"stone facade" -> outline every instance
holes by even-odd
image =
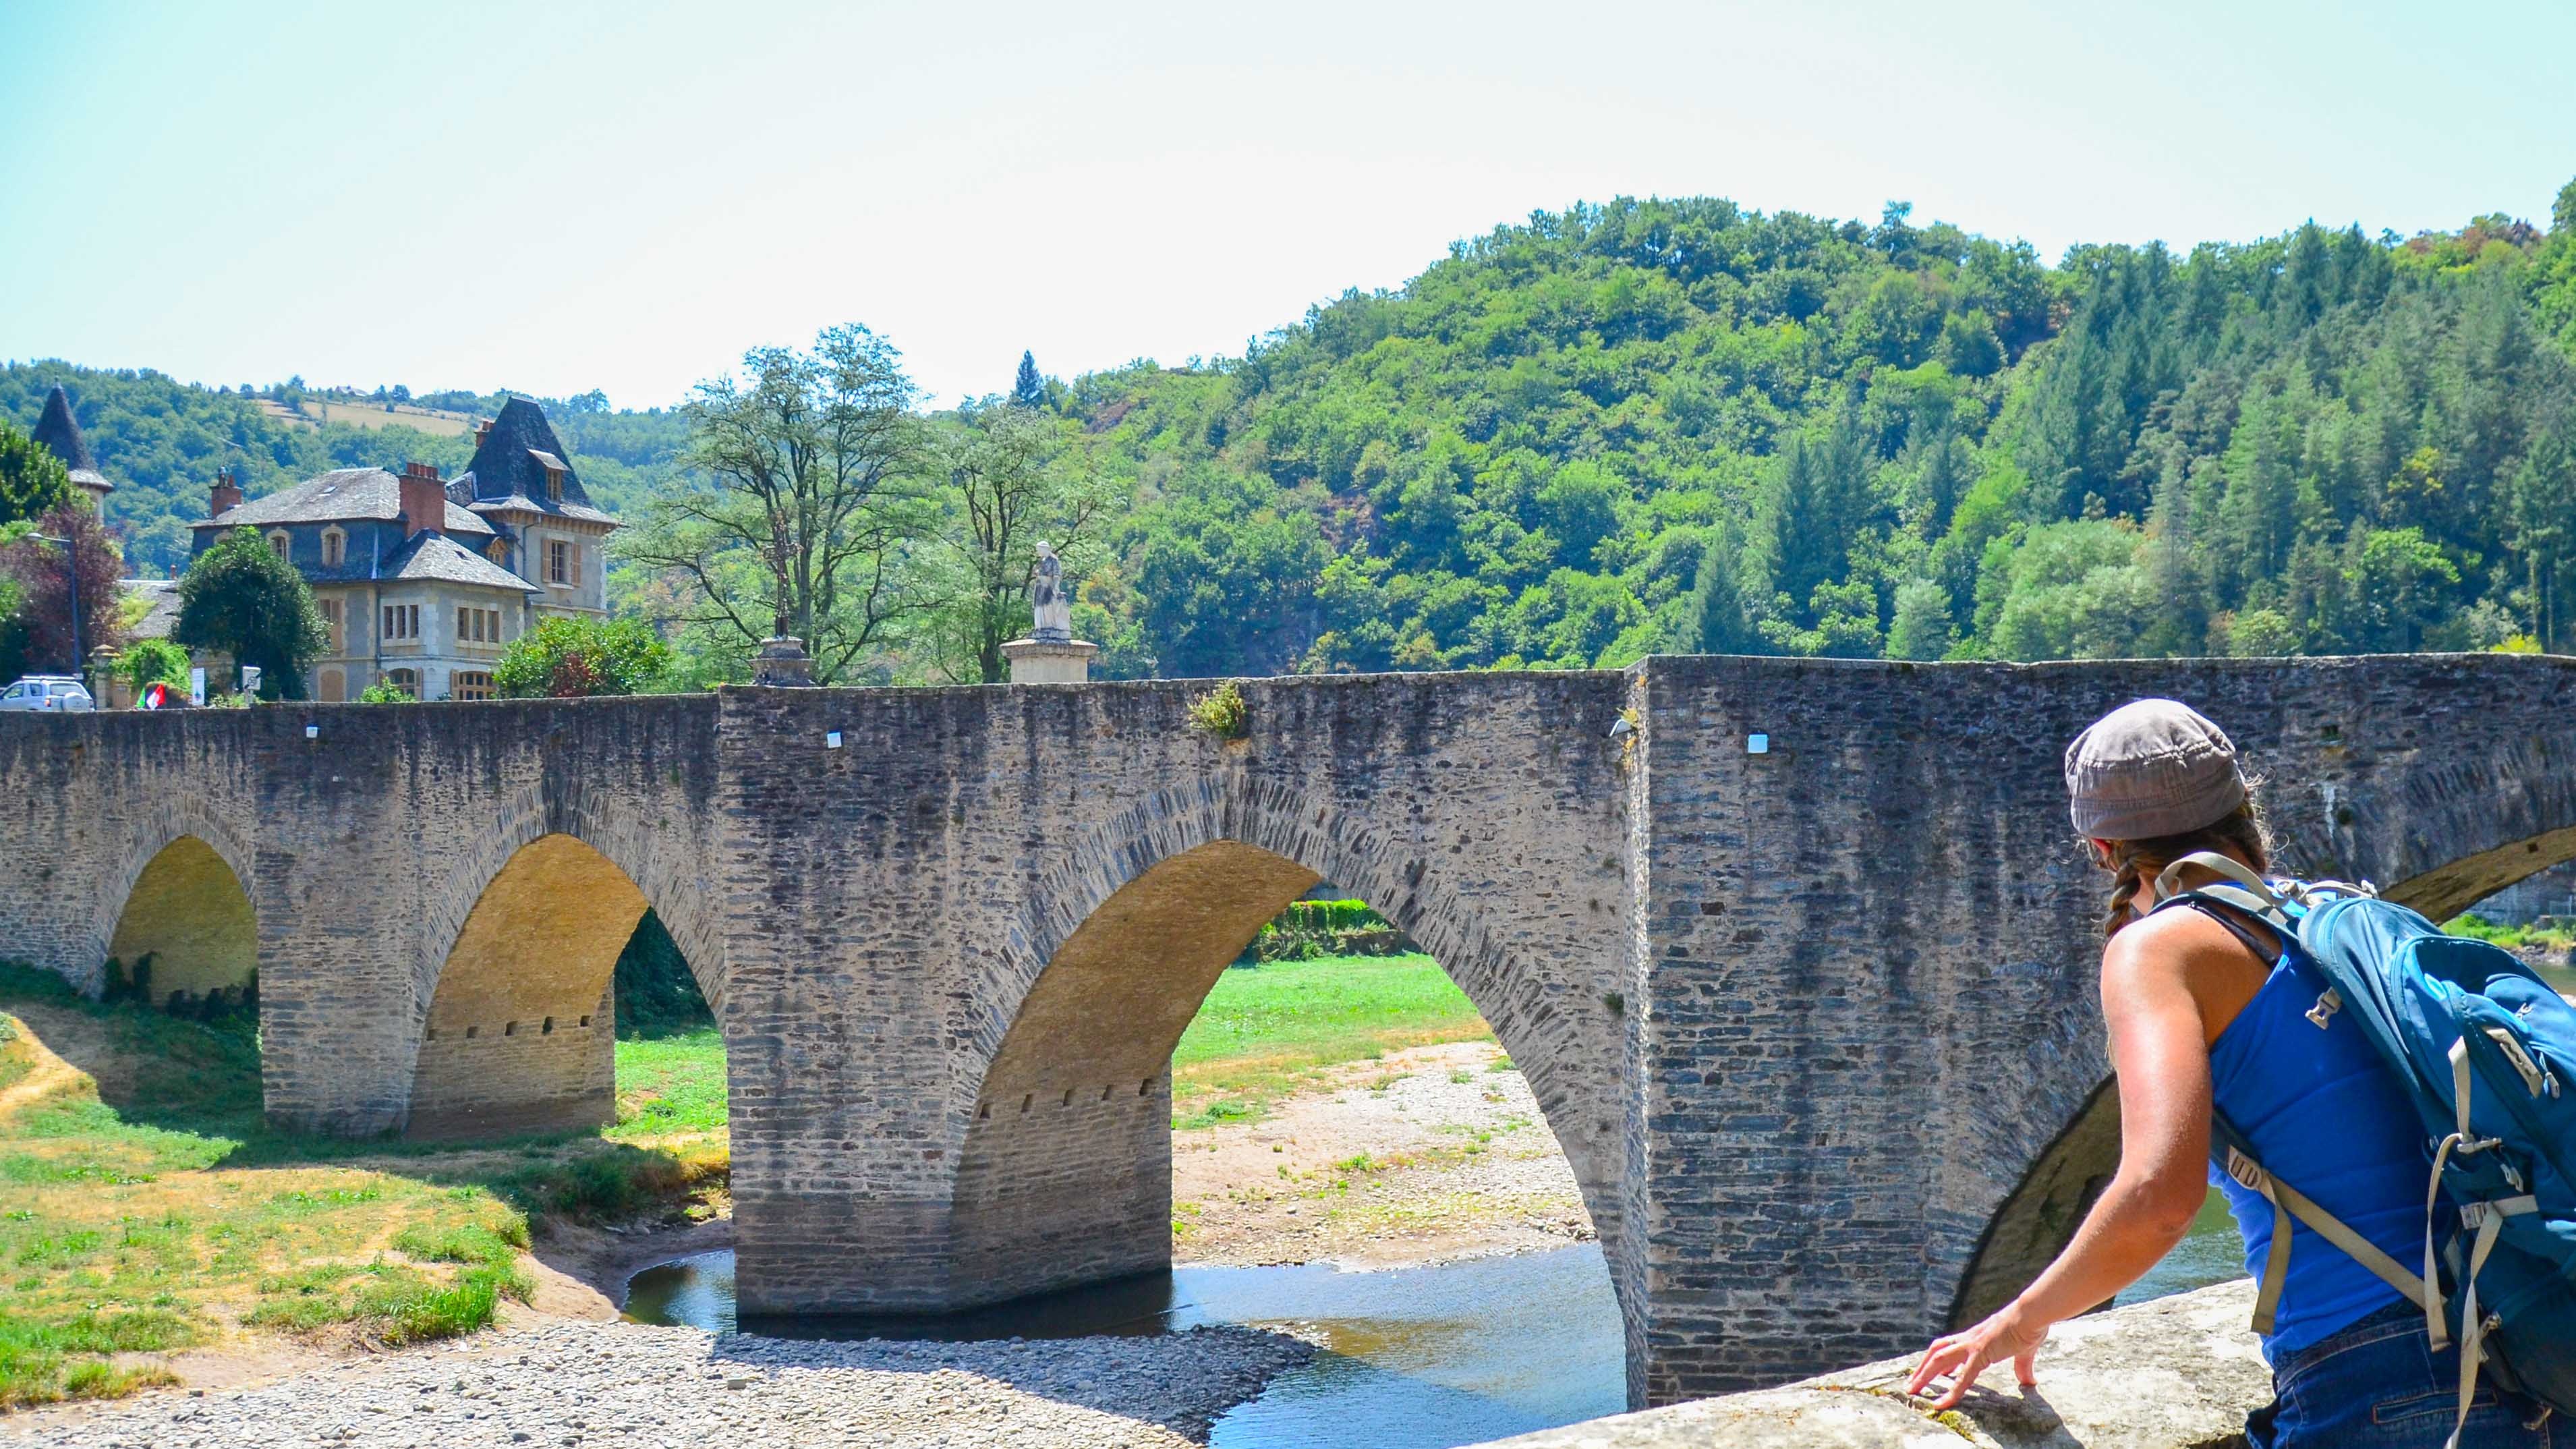
[[[609,1106],[607,975],[618,945],[649,903],[689,957],[729,1043],[741,1299],[748,1310],[956,1307],[1168,1262],[1168,1053],[1214,976],[1267,917],[1322,878],[1369,901],[1446,965],[1524,1069],[1586,1192],[1628,1321],[1632,1400],[1663,1403],[1903,1351],[2021,1281],[2053,1252],[2116,1152],[2092,982],[2101,888],[2065,829],[2057,755],[2084,721],[2137,694],[2174,694],[2220,719],[2273,781],[2272,814],[2296,869],[2372,878],[2439,916],[2576,854],[2576,661],[2487,656],[2015,667],[1656,658],[1620,671],[1247,681],[1250,738],[1225,743],[1188,727],[1189,682],[915,690],[742,689],[695,697],[0,718],[0,776],[21,799],[62,802],[0,823],[0,844],[29,866],[0,883],[9,950],[92,988],[119,932],[178,915],[160,883],[219,894],[228,871],[255,918],[268,1107],[280,1124],[320,1131],[458,1133],[596,1120]]]

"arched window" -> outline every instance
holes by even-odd
[[[335,527],[324,530],[322,537],[322,563],[325,568],[338,568],[344,561],[346,535]]]
[[[270,533],[267,537],[268,544],[277,559],[290,561],[290,535],[281,529]]]
[[[395,668],[387,671],[385,677],[388,683],[401,690],[415,700],[419,699],[419,679],[417,671],[407,668]]]

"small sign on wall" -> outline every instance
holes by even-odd
[[[207,700],[207,675],[204,667],[192,667],[190,674],[190,695],[192,704],[201,707],[205,705]]]

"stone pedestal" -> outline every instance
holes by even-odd
[[[753,660],[753,681],[756,685],[775,687],[809,687],[813,685],[812,662],[800,640],[789,636],[773,636],[763,642]]]
[[[1087,683],[1091,657],[1099,651],[1095,643],[1068,638],[1029,637],[1006,642],[1000,647],[1010,663],[1011,683],[1016,684]]]

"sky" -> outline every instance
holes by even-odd
[[[1751,208],[1875,220],[1886,201],[2057,257],[2072,242],[2243,240],[2314,220],[2410,234],[2497,210],[2541,221],[2576,170],[2576,4],[2501,0],[2474,7],[2179,0],[2159,5],[1786,3],[1142,5],[578,4],[0,2],[0,358],[158,369],[189,381],[605,393],[617,407],[668,406],[757,346],[807,343],[821,327],[857,320],[893,340],[930,404],[1004,390],[1023,348],[1051,375],[1231,354],[1346,288],[1398,288],[1460,240],[1541,211],[1620,196],[1723,195]]]

